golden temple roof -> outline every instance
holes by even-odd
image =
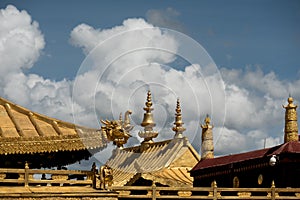
[[[49,153],[51,152],[68,151],[74,151],[101,148],[106,146],[106,140],[104,135],[98,130],[84,127],[45,116],[31,111],[18,105],[12,103],[5,99],[0,98],[0,155],[15,154]]]
[[[200,159],[198,154],[189,142],[187,138],[183,137],[184,138],[176,138],[160,142],[147,143],[148,146],[143,145],[128,148],[120,149],[119,148],[114,150],[113,154],[106,164],[113,169],[113,185],[117,186],[132,185],[135,181],[141,177],[147,180],[155,181],[157,183],[170,186],[177,186],[192,187],[193,179],[188,172],[197,164]]]

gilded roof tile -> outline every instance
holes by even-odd
[[[46,152],[69,151],[75,151],[79,150],[101,148],[106,146],[106,140],[104,135],[98,130],[79,126],[39,114],[31,111],[18,105],[12,103],[5,99],[0,98],[0,154],[18,154],[39,153]]]
[[[188,171],[201,159],[188,141],[186,137],[181,138],[177,138],[160,142],[156,142],[149,144],[148,148],[143,147],[143,145],[121,149],[115,149],[111,157],[106,164],[113,169],[114,185],[120,186],[133,184],[139,177],[150,180],[155,180],[160,183],[172,186],[192,186],[193,180]],[[180,160],[181,159],[185,159],[185,167]]]

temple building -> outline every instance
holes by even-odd
[[[200,186],[209,187],[215,180],[219,188],[220,187],[231,187],[254,188],[262,187],[266,188],[270,187],[272,183],[276,185],[276,187],[284,187],[300,188],[300,183],[299,179],[300,175],[300,170],[299,166],[300,160],[300,145],[298,132],[297,115],[296,110],[297,106],[293,104],[293,98],[289,96],[287,105],[283,106],[285,109],[285,118],[284,143],[280,145],[268,148],[242,153],[214,158],[213,153],[212,130],[213,126],[210,123],[209,117],[205,119],[205,125],[202,125],[202,159],[191,171],[191,176],[194,177],[194,181],[193,185],[196,187]]]
[[[143,140],[140,145],[132,147],[124,148],[120,145],[114,150],[112,155],[105,164],[112,169],[113,177],[113,186],[125,186],[136,185],[151,186],[153,183],[159,186],[171,186],[192,187],[193,179],[190,175],[189,171],[197,164],[200,159],[200,157],[197,152],[182,133],[186,130],[183,126],[180,103],[178,98],[176,109],[174,126],[172,129],[175,133],[173,139],[157,142],[153,141],[153,138],[157,137],[159,133],[154,130],[155,124],[152,111],[153,111],[150,90],[147,95],[144,117],[141,126],[145,129],[138,132],[138,134]]]
[[[83,159],[87,159],[93,154],[106,147],[107,143],[106,137],[101,131],[94,129],[79,126],[39,114],[12,103],[5,99],[0,98],[0,168],[23,168],[26,161],[31,168],[44,168],[59,167],[74,163]]]
[[[123,147],[131,136],[130,131],[134,128],[130,123],[130,109],[126,112],[123,119],[121,114],[118,120],[101,120],[103,126],[99,129],[92,129],[65,122],[39,114],[0,98],[0,198],[5,199],[13,197],[25,199],[114,199],[152,198],[185,199],[189,198],[198,199],[242,199],[256,196],[260,199],[272,197],[274,199],[285,192],[287,199],[294,199],[299,197],[300,157],[300,146],[296,111],[297,106],[293,104],[293,98],[289,96],[285,111],[285,120],[284,143],[278,146],[237,154],[219,157],[214,156],[213,126],[208,115],[201,126],[202,134],[201,159],[184,134],[185,128],[183,123],[180,102],[178,98],[176,103],[174,125],[172,129],[174,133],[172,139],[161,141],[154,141],[160,133],[155,128],[151,95],[149,90],[144,109],[144,117],[141,123],[142,130],[137,133],[142,140],[139,145],[130,147]],[[91,170],[76,170],[60,169],[62,167],[89,157],[107,146],[110,141],[116,146],[107,162],[102,166],[91,165]],[[41,177],[34,177],[34,175],[41,175]],[[281,192],[276,192],[278,188]]]
[[[180,103],[178,98],[175,113],[175,120],[173,128],[174,134],[173,138],[168,140],[156,142],[152,139],[157,137],[159,133],[155,129],[156,124],[154,123],[151,95],[150,90],[147,95],[144,118],[141,124],[143,128],[138,134],[143,140],[140,145],[131,147],[124,148],[123,146],[131,136],[129,132],[133,129],[129,116],[131,112],[130,110],[126,112],[123,120],[121,114],[119,120],[100,120],[105,125],[98,129],[93,129],[80,126],[52,118],[39,114],[8,101],[0,97],[0,146],[0,168],[13,168],[24,169],[24,165],[28,166],[32,169],[51,168],[60,168],[74,163],[83,159],[87,159],[95,153],[106,147],[108,142],[112,141],[116,146],[111,156],[103,167],[99,166],[100,171],[99,176],[100,182],[103,182],[105,177],[101,173],[110,168],[111,185],[117,186],[132,185],[152,185],[153,183],[163,186],[175,186],[192,187],[193,179],[190,175],[189,171],[197,164],[200,158],[197,152],[192,146],[183,134],[185,130],[182,119]]]

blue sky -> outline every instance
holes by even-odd
[[[0,8],[0,96],[40,113],[64,120],[99,128],[99,118],[116,117],[127,109],[135,109],[132,118],[136,126],[133,134],[135,139],[132,144],[138,140],[137,134],[141,120],[145,98],[145,88],[152,88],[158,129],[162,132],[159,139],[170,138],[176,100],[178,96],[182,99],[183,118],[187,129],[186,134],[195,147],[199,150],[200,134],[199,121],[203,121],[207,113],[213,118],[215,136],[219,142],[215,147],[218,155],[260,148],[267,138],[267,147],[282,143],[284,122],[284,109],[280,106],[286,103],[286,99],[290,93],[299,103],[300,95],[300,1],[292,0],[284,1],[272,0],[182,1],[98,1],[94,0],[80,1],[43,1],[31,0],[25,1],[1,0]],[[184,33],[192,41],[203,46],[211,58],[202,58],[203,52],[190,52],[191,55],[199,55],[199,63],[180,62],[165,52],[141,52],[123,57],[107,68],[95,69],[89,65],[87,73],[78,74],[87,64],[94,63],[102,67],[106,59],[117,53],[122,53],[121,49],[131,50],[139,45],[154,45],[154,47],[165,48],[177,53],[183,44],[161,29],[157,31],[154,27],[163,27]],[[135,28],[145,29],[151,27],[149,32],[138,32],[133,36],[125,33]],[[119,43],[115,44],[108,37],[124,33],[115,38]],[[201,59],[212,60],[211,65],[201,63]],[[102,69],[106,76],[100,78],[96,76]],[[96,48],[102,41],[108,41],[102,46]],[[130,65],[140,66],[138,70]]]
[[[85,23],[97,28],[108,28],[119,24],[125,19],[135,17],[146,18],[149,10],[161,11],[167,21],[162,25],[182,31],[203,45],[214,60],[218,67],[243,68],[247,65],[259,65],[265,71],[274,71],[281,77],[285,79],[295,79],[299,77],[300,49],[300,1],[272,1],[268,0],[258,1],[239,1],[235,0],[223,1],[90,1],[36,1],[32,0],[26,1],[4,1],[0,2],[0,7],[4,8],[7,4],[13,4],[20,10],[25,9],[39,24],[46,41],[46,45],[43,55],[31,70],[46,77],[57,80],[64,78],[71,78],[75,76],[78,66],[85,57],[80,50],[70,45],[69,40],[71,30],[80,23]],[[176,13],[167,12],[166,8],[172,8]],[[174,22],[173,26],[167,23]]]

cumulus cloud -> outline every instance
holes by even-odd
[[[252,69],[246,66],[245,70],[225,69],[226,68],[221,69],[222,76],[226,84],[227,110],[232,115],[227,115],[226,120],[228,126],[240,127],[240,131],[243,129],[254,127],[262,129],[270,124],[275,124],[282,127],[284,111],[281,105],[286,103],[286,99],[290,93],[296,100],[300,98],[299,92],[296,90],[299,86],[299,80],[293,81],[285,80],[281,80],[276,76],[274,72],[265,73],[259,68]],[[237,115],[239,119],[235,119]]]
[[[185,133],[196,148],[200,150],[200,121],[202,124],[206,114],[211,115],[214,126],[215,147],[217,155],[240,152],[263,147],[265,142],[267,147],[282,143],[284,112],[280,104],[284,104],[289,92],[297,99],[300,99],[300,80],[292,81],[280,80],[274,72],[265,73],[258,68],[248,68],[239,70],[222,68],[220,72],[203,48],[190,43],[188,39],[169,30],[161,29],[142,19],[127,19],[120,25],[106,29],[98,29],[86,24],[81,24],[75,27],[70,34],[70,43],[76,47],[81,48],[86,58],[78,69],[78,73],[74,80],[51,81],[36,74],[25,74],[24,70],[32,67],[42,53],[45,44],[43,35],[39,29],[37,22],[33,21],[27,11],[19,11],[13,5],[1,10],[0,17],[0,91],[1,95],[31,109],[64,120],[73,121],[78,124],[99,128],[99,118],[117,119],[120,113],[129,109],[133,109],[132,123],[136,126],[132,134],[136,137],[129,143],[133,144],[140,140],[137,135],[143,115],[147,90],[151,89],[154,110],[153,114],[157,125],[155,129],[161,131],[158,140],[172,138],[174,134],[171,128],[173,124],[177,97],[180,97],[184,122],[187,129]],[[178,61],[178,57],[182,57],[190,63],[178,70],[172,67]],[[177,15],[175,11],[169,10],[169,15]],[[157,12],[153,11],[147,16],[154,16]],[[193,59],[192,55],[198,59]]]
[[[234,129],[229,129],[225,127],[222,127],[222,131],[216,131],[221,128],[220,127],[216,127],[215,126],[214,131],[220,134],[214,134],[215,155],[225,155],[229,153],[229,152],[234,153],[238,153],[244,151],[249,148],[246,136],[240,133]]]
[[[5,8],[0,10],[0,53],[1,57],[0,62],[0,90],[1,96],[5,97],[18,104],[58,118],[72,120],[71,109],[71,83],[65,80],[57,82],[52,81],[35,74],[25,74],[24,71],[32,67],[39,58],[45,45],[44,37],[39,28],[39,24],[35,21],[33,21],[30,15],[24,10],[20,11],[12,5],[9,5]]]
[[[40,31],[38,23],[32,20],[29,14],[25,11],[21,11],[17,10],[14,6],[8,5],[5,9],[1,9],[0,14],[0,50],[1,58],[0,63],[1,67],[0,75],[3,79],[4,74],[10,72],[19,71],[22,69],[31,68],[41,54],[41,50],[43,49],[45,44],[43,36]],[[11,59],[11,55],[14,55],[14,59]]]
[[[87,118],[95,122],[99,118],[107,116],[111,118],[117,118],[120,112],[129,109],[134,111],[132,118],[136,127],[133,134],[138,139],[137,132],[141,129],[140,125],[143,115],[143,110],[146,94],[146,90],[151,89],[153,95],[154,109],[154,115],[157,125],[156,129],[161,132],[158,140],[170,138],[175,134],[170,130],[174,119],[175,99],[180,96],[182,104],[183,118],[186,123],[187,129],[185,133],[196,148],[200,149],[200,135],[199,120],[203,121],[205,114],[210,114],[213,119],[217,154],[222,154],[245,151],[257,148],[262,148],[265,140],[268,146],[279,144],[281,140],[281,130],[283,115],[283,111],[281,107],[285,91],[282,86],[282,82],[276,77],[274,73],[264,74],[259,68],[255,69],[237,70],[221,69],[222,80],[218,70],[214,70],[214,64],[207,62],[206,64],[192,63],[181,70],[172,69],[172,63],[175,62],[182,45],[182,40],[177,40],[176,36],[155,27],[141,19],[132,19],[124,22],[121,26],[106,30],[95,29],[85,24],[81,24],[73,29],[70,41],[76,46],[80,46],[87,57],[75,81],[76,85],[74,95],[75,101],[83,98],[80,105],[84,105],[84,102],[93,102],[95,97],[95,103],[88,107],[88,114],[97,113]],[[274,123],[279,130],[276,134],[268,130]],[[272,88],[272,84],[282,89],[281,93]],[[84,41],[90,36],[91,42]],[[265,133],[260,135],[254,133]],[[236,141],[234,145],[231,141]]]
[[[132,115],[133,122],[136,126],[134,134],[137,138],[137,132],[142,129],[140,125],[143,115],[143,109],[147,90],[151,89],[153,96],[154,117],[157,124],[156,129],[160,131],[159,140],[173,137],[174,133],[171,130],[172,124],[174,120],[174,116],[177,97],[180,97],[185,121],[189,122],[199,118],[207,113],[211,114],[221,126],[224,119],[224,86],[219,74],[212,70],[217,68],[212,61],[207,65],[200,63],[191,63],[181,71],[172,68],[172,64],[179,55],[184,56],[179,50],[184,45],[177,40],[177,36],[172,32],[164,30],[154,27],[143,19],[131,19],[124,21],[122,25],[108,30],[104,30],[94,29],[85,24],[81,24],[73,29],[70,40],[73,45],[81,47],[87,56],[80,69],[75,81],[73,96],[73,101],[80,102],[79,105],[84,105],[88,102],[96,102],[88,105],[80,110],[86,109],[86,113],[90,113],[88,119],[94,119],[85,122],[89,126],[96,123],[98,119],[104,117],[117,118],[120,112],[124,112],[128,109],[132,109],[134,114]],[[197,135],[200,127],[194,124],[186,133],[192,141]],[[75,113],[75,119],[82,122],[81,113]],[[203,60],[207,61],[207,58],[203,56]],[[90,37],[91,41],[85,42]],[[190,54],[190,50],[185,53]],[[199,48],[201,52],[204,49]]]
[[[299,87],[299,80],[292,81],[288,80],[280,80],[274,72],[265,73],[258,67],[247,66],[243,69],[229,69],[223,68],[220,70],[226,86],[226,108],[225,129],[231,130],[235,130],[242,134],[234,136],[234,132],[232,132],[233,137],[241,138],[242,136],[247,138],[247,144],[244,149],[255,149],[277,145],[283,142],[284,112],[285,112],[281,105],[288,103],[285,101],[290,93],[296,100],[300,98],[297,88]]]

